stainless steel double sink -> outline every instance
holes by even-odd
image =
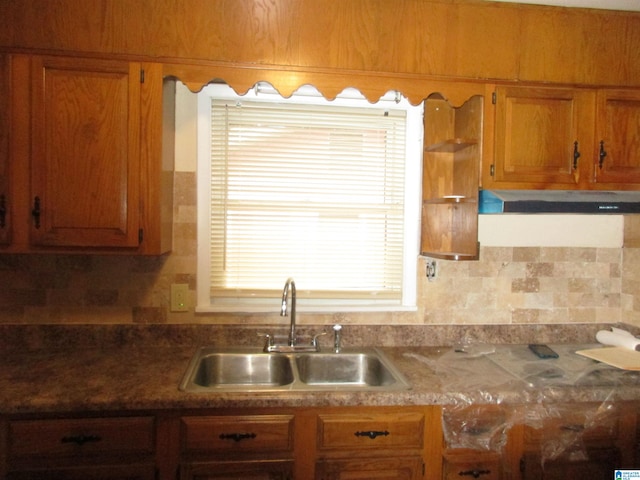
[[[180,389],[186,392],[259,392],[282,391],[388,391],[409,389],[410,385],[388,358],[379,350],[375,348],[351,350],[344,349],[339,352],[266,353],[254,348],[226,348],[202,347],[194,354],[180,385]]]

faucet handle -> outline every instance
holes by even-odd
[[[317,350],[319,350],[318,337],[323,336],[327,334],[326,332],[322,332],[315,334],[312,338],[311,345]]]
[[[264,350],[266,353],[274,344],[274,340],[272,335],[267,333],[258,333],[257,335],[260,337],[265,337]]]

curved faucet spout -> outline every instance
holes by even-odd
[[[295,346],[296,340],[295,327],[296,329],[296,287],[293,278],[288,278],[284,286],[282,297],[281,316],[287,316],[287,309],[288,293],[291,289],[291,302],[290,325],[290,329],[288,342],[289,346]]]

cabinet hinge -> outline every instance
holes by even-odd
[[[425,465],[424,461],[422,464],[422,476],[424,477],[426,472]]]
[[[493,177],[494,177],[495,173],[495,166],[496,165],[492,164],[490,166],[490,176]]]
[[[497,102],[497,96],[495,91],[493,92],[492,93],[492,104],[494,104],[494,106]]]
[[[144,69],[141,69],[140,72],[140,83],[144,83],[145,79],[145,73]]]
[[[143,230],[144,229],[140,228],[138,234],[138,238],[139,244],[142,244],[144,235],[143,232]]]

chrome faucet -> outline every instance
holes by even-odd
[[[288,278],[284,286],[282,297],[281,316],[287,316],[287,303],[289,290],[291,290],[291,301],[290,324],[290,328],[288,341],[288,345],[292,347],[296,345],[296,336],[295,332],[296,326],[296,287],[293,278]]]

